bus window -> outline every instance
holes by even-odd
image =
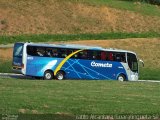
[[[101,60],[106,60],[106,59],[107,55],[106,57],[106,53],[107,52],[103,51],[101,53]]]
[[[77,51],[77,49],[69,49],[69,53],[66,55],[68,55],[72,53]],[[80,53],[78,53],[74,54],[71,58],[79,59],[78,58],[78,54]]]
[[[38,57],[39,56],[45,56],[45,49],[42,47],[37,47],[36,52]]]
[[[13,56],[16,57],[22,57],[23,49],[23,44],[19,43],[20,44],[15,44],[14,49]]]
[[[67,57],[67,49],[63,48],[59,48],[61,49],[58,49],[58,57],[64,58]]]
[[[46,56],[48,57],[52,57],[53,52],[52,54],[52,48],[46,48]]]
[[[31,46],[27,46],[27,54],[33,56],[46,56],[45,53],[45,48],[43,47]]]
[[[58,49],[56,48],[52,48],[52,57],[58,57]]]
[[[16,43],[14,44],[13,53],[13,57],[12,66],[14,71],[15,69],[15,72],[22,73],[22,71],[21,71],[24,67],[23,60],[22,62],[23,56],[23,52],[24,44],[22,43]],[[25,51],[24,54],[25,56]]]
[[[121,56],[121,62],[127,63],[126,62],[126,60],[125,53],[122,53]]]
[[[113,61],[113,53],[111,52],[109,52],[109,55],[108,60]]]
[[[101,60],[100,53],[100,51],[93,51],[93,60]]]
[[[87,50],[87,59],[89,60],[93,60],[93,51],[89,50]]]
[[[32,56],[36,56],[36,51],[37,51],[35,46],[27,46],[27,54]]]
[[[131,53],[127,53],[127,56],[128,64],[130,68],[133,72],[138,72],[138,64],[137,60],[136,55],[135,55]]]
[[[67,49],[66,52],[67,56],[74,52],[72,49]]]
[[[81,51],[79,54],[79,59],[87,59],[87,51]]]
[[[117,52],[116,55],[116,61],[121,62],[126,62],[126,60],[125,53],[121,53]]]

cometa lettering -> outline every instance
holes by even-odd
[[[91,66],[94,67],[107,67],[111,68],[112,66],[112,64],[106,63],[96,63],[94,60],[92,63],[91,61]]]

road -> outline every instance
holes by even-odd
[[[14,44],[10,44],[4,45],[5,44],[0,44],[0,48],[11,48],[15,45]]]
[[[0,77],[3,78],[11,78],[24,79],[36,79],[34,78],[29,76],[25,76],[21,74],[7,73],[0,73]],[[132,81],[135,82],[153,82],[160,83],[160,80],[140,80],[136,81]]]
[[[32,77],[21,75],[23,74],[19,74],[9,73],[0,73],[0,77],[3,78],[11,78],[24,79],[34,79]]]

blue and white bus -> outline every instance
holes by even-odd
[[[47,44],[27,43],[15,43],[14,45],[13,56],[13,63],[12,63],[14,71],[19,72],[27,76],[40,77],[44,78],[46,80],[56,79],[58,80],[69,79],[73,79],[104,80],[117,80],[121,81],[134,80],[138,80],[139,67],[136,53],[130,51],[114,49],[107,49],[100,47],[85,46],[81,45],[63,44]]]

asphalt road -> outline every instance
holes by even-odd
[[[2,44],[1,43],[0,48],[11,48],[15,45],[13,44],[8,44],[6,45]]]
[[[34,77],[26,76],[25,76],[21,74],[5,73],[0,73],[0,77],[3,78],[11,78],[24,79],[36,79]],[[160,83],[160,80],[140,80],[136,81],[132,81],[135,82],[153,82]]]
[[[0,73],[0,77],[3,78],[11,78],[24,79],[33,79],[33,77],[25,76],[21,74],[17,74],[9,73]]]

